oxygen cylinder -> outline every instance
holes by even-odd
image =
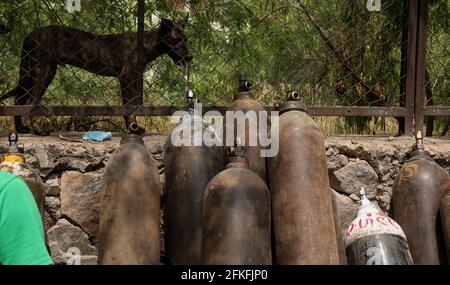
[[[10,133],[8,138],[9,142],[8,152],[2,156],[0,164],[0,170],[6,171],[23,178],[34,197],[40,214],[42,219],[44,219],[45,203],[45,191],[46,187],[41,178],[26,162],[26,160],[23,154],[24,150],[24,146],[22,144],[18,144],[18,137],[16,133]]]
[[[193,104],[193,93],[187,92],[189,112],[169,136],[165,146],[165,159],[166,203],[164,212],[166,232],[166,247],[170,264],[192,265],[201,264],[201,215],[203,196],[206,186],[211,179],[223,169],[223,154],[220,140],[213,128],[202,119],[201,114],[197,114]],[[201,140],[204,133],[216,143],[212,146],[208,146]]]
[[[419,131],[416,136],[416,148],[410,155],[410,157],[403,166],[395,180],[393,188],[393,217],[397,221],[404,231],[408,240],[413,260],[415,265],[438,264],[445,264],[445,248],[442,233],[442,229],[437,219],[440,200],[445,190],[447,183],[450,179],[449,175],[446,171],[433,161],[428,152],[424,150],[422,134]]]
[[[446,249],[446,254],[447,262],[450,266],[450,180],[447,184],[447,189],[441,199],[440,204],[440,213],[442,226]]]
[[[136,123],[131,123],[130,129],[132,133],[126,135],[121,139],[119,148],[113,154],[108,162],[103,175],[101,194],[99,232],[99,263],[103,265],[123,265],[136,264],[140,265],[155,264],[160,264],[160,186],[157,168],[149,152],[146,148],[142,137],[133,132],[140,129]]]
[[[348,265],[413,265],[406,237],[400,226],[393,220],[373,206],[368,200],[363,187],[360,192],[361,196],[361,204],[358,209],[357,215],[347,229],[345,235],[345,242],[347,257]]]
[[[233,148],[229,163],[225,169],[214,177],[208,184],[204,194],[202,220],[202,260],[204,264],[211,265],[271,265],[270,193],[262,178],[249,170],[248,161],[244,156],[244,152],[241,147]]]
[[[288,102],[282,103],[279,109],[279,138],[271,138],[279,141],[279,151],[277,156],[268,158],[268,173],[272,198],[272,214],[274,231],[276,263],[282,265],[305,264],[339,264],[339,258],[336,232],[325,152],[324,139],[320,130],[313,120],[305,112],[305,107],[298,101],[300,96],[297,92],[288,92]]]
[[[265,121],[267,128],[264,129],[260,127],[261,123],[259,115],[259,111],[265,111],[265,109],[254,99],[251,91],[252,83],[248,81],[244,74],[240,74],[239,85],[235,96],[234,101],[227,111],[236,112],[242,111],[248,119],[245,121],[245,125],[241,131],[239,131],[238,120],[234,119],[233,127],[234,131],[227,133],[227,120],[228,114],[224,119],[224,139],[233,134],[233,143],[238,136],[242,139],[245,158],[247,158],[249,162],[249,169],[261,177],[266,183],[267,179],[265,157],[261,157],[261,151],[263,148],[259,142],[260,133],[265,136],[270,124],[268,119]],[[256,128],[250,126],[256,122],[257,124]],[[250,145],[251,142],[255,142],[257,145]],[[225,163],[229,162],[229,158],[226,158]]]

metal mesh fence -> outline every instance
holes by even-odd
[[[245,72],[256,82],[255,92],[259,101],[267,106],[278,103],[283,95],[285,87],[291,84],[304,94],[308,105],[326,106],[347,105],[376,106],[392,106],[398,103],[400,93],[399,86],[401,54],[402,8],[401,3],[386,3],[385,12],[371,12],[366,9],[366,1],[217,1],[222,3],[213,7],[207,2],[201,2],[195,5],[195,22],[189,32],[194,41],[207,38],[207,42],[196,42],[194,46],[207,46],[212,48],[194,48],[197,54],[193,65],[191,81],[198,94],[204,94],[206,103],[229,103],[232,97],[237,72]]]
[[[288,1],[270,0],[197,0],[185,1],[179,0],[145,1],[145,17],[144,52],[142,60],[137,59],[137,0],[62,1],[13,0],[0,2],[0,48],[0,94],[4,94],[22,82],[20,104],[79,106],[109,106],[142,104],[146,106],[184,106],[183,92],[191,88],[204,105],[228,105],[232,100],[239,72],[244,73],[254,82],[254,93],[257,100],[266,106],[275,106],[281,101],[288,86],[298,89],[304,96],[307,106],[398,106],[405,93],[404,83],[407,36],[407,9],[403,0],[381,1],[381,9],[370,9],[371,1],[361,0],[292,0]],[[448,92],[448,86],[441,79],[446,76],[446,59],[448,34],[440,28],[434,28],[433,24],[430,28],[435,34],[430,36],[429,55],[439,59],[429,59],[430,86],[433,84],[433,105],[446,99],[439,94]],[[145,63],[143,99],[139,98],[139,91],[136,86],[136,70],[125,71],[126,68],[138,68],[134,60]],[[367,124],[368,118],[353,119],[359,133]],[[184,72],[178,63],[190,55],[194,57]],[[0,102],[4,105],[14,104],[13,98]],[[190,16],[185,28],[182,22],[188,12]],[[144,124],[155,124],[154,120],[145,119]],[[54,124],[53,128],[62,127],[65,123]],[[80,11],[68,12],[80,5]],[[44,94],[41,87],[49,84]],[[161,39],[161,28],[166,31]],[[129,98],[122,101],[125,92]],[[115,125],[123,124],[117,118]],[[350,117],[345,123],[353,123]],[[53,80],[48,74],[55,73]]]
[[[450,86],[449,82],[450,62],[450,52],[449,45],[450,41],[449,26],[449,7],[448,1],[432,1],[430,6],[428,24],[426,59],[425,89],[424,91],[426,96],[425,105],[430,106],[450,106]],[[448,133],[450,121],[450,117],[426,117],[426,131],[428,135],[444,135]]]

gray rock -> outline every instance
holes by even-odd
[[[356,202],[360,201],[361,200],[359,196],[355,194],[351,194],[350,196],[349,194],[349,198]]]
[[[47,231],[48,244],[53,261],[57,264],[67,264],[70,259],[73,255],[74,249],[80,252],[81,258],[81,264],[96,264],[96,257],[98,254],[97,249],[90,244],[87,234],[77,227],[73,225],[64,219],[61,219],[51,228]]]
[[[341,231],[345,231],[346,229],[350,224],[356,216],[356,214],[358,206],[353,200],[348,197],[344,195],[340,194],[334,190],[332,190],[332,195],[333,195],[336,202],[337,209],[339,216],[340,214],[341,226]]]
[[[337,150],[342,154],[346,155],[347,157],[364,159],[365,160],[369,160],[371,159],[371,155],[362,145],[358,144],[351,143],[351,144],[343,142],[345,143],[336,145]]]
[[[43,221],[44,231],[47,232],[50,228],[56,224],[56,220],[47,212],[49,211],[45,211],[44,213],[44,217]]]
[[[53,179],[49,179],[44,183],[48,186],[46,190],[46,195],[49,196],[59,196],[60,194],[60,179],[58,178],[51,178]]]
[[[387,212],[389,212],[391,207],[390,207],[393,191],[391,186],[384,184],[379,184],[377,188],[377,195],[376,200],[378,201],[379,207],[382,211]]]
[[[49,145],[39,144],[33,144],[30,149],[29,152],[32,156],[26,160],[36,169],[36,171],[43,177],[47,176],[56,166],[51,155],[52,151],[48,151]]]
[[[61,203],[59,198],[57,197],[46,197],[45,200],[45,206],[47,210],[51,217],[55,220],[57,220],[61,218]]]
[[[102,164],[103,160],[102,156],[96,150],[92,148],[87,148],[83,145],[77,145],[67,150],[68,154],[71,159],[66,161],[68,169],[72,169],[84,172],[97,167]]]
[[[53,171],[78,170],[76,171],[85,172],[103,166],[103,161],[105,160],[107,149],[100,145],[96,147],[89,147],[92,145],[77,143],[75,144],[60,143],[56,144],[32,144],[29,153],[38,161],[37,166],[42,177],[45,177]]]
[[[383,154],[383,156],[376,157],[379,163],[378,164],[378,173],[381,175],[379,176],[383,176],[389,173],[393,166],[392,165],[391,159],[392,157],[388,155]]]
[[[377,197],[379,201],[379,207],[385,212],[389,212],[390,208],[390,206],[392,195],[388,194],[390,193],[386,191],[381,194],[382,195],[377,196]]]
[[[365,187],[366,192],[369,197],[374,194],[378,182],[378,178],[377,174],[367,161],[362,160],[360,161],[350,162],[345,166],[338,170],[334,172],[330,175],[330,184],[332,188],[339,192],[344,193],[349,195],[353,193],[359,193],[361,187]]]
[[[385,182],[390,181],[388,180],[392,177],[391,176],[389,172],[384,175],[383,176],[381,179],[381,182]]]
[[[330,147],[326,149],[326,156],[329,157],[333,156],[337,154],[338,154],[338,152],[335,148],[331,147]]]
[[[39,168],[44,170],[45,169],[50,169],[54,167],[53,161],[50,160],[48,154],[47,150],[45,149],[43,145],[34,145],[34,146],[31,152],[35,156],[38,161],[39,165]]]
[[[96,240],[99,220],[99,209],[101,185],[101,175],[92,173],[82,173],[74,171],[67,171],[62,174],[61,181],[61,209],[62,215],[66,216],[82,228],[88,235]]]
[[[330,156],[327,161],[327,164],[328,172],[331,173],[339,169],[348,164],[348,159],[345,155],[339,154],[331,156]]]

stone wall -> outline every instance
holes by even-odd
[[[71,255],[71,247],[78,247],[82,255],[82,264],[96,264],[97,260],[99,201],[102,173],[109,158],[119,143],[119,138],[114,137],[112,141],[101,143],[86,142],[82,143],[63,140],[56,137],[43,137],[21,136],[20,141],[25,144],[27,161],[40,174],[47,186],[46,197],[45,228],[49,248],[55,263],[65,263]],[[377,137],[330,137],[325,140],[331,189],[336,199],[343,229],[347,227],[355,215],[359,199],[358,192],[362,185],[367,189],[369,199],[378,204],[383,211],[389,213],[393,182],[414,142],[409,138]],[[425,139],[425,145],[435,160],[450,173],[450,140],[436,139]],[[144,143],[157,161],[161,183],[164,184],[163,146],[166,136],[147,136]],[[0,152],[4,152],[6,141],[4,137],[0,141]],[[162,261],[166,260],[162,254]]]

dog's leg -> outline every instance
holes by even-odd
[[[27,127],[28,126],[23,125],[22,117],[20,116],[14,116],[14,122],[16,131],[21,134],[26,134],[31,132],[31,128]],[[27,100],[27,97],[29,96],[19,96],[21,97],[16,97],[15,104],[16,105],[25,105]]]
[[[32,90],[32,104],[39,104],[47,89],[50,84],[53,80],[55,76],[57,69],[57,64],[51,59],[49,58],[44,61],[44,63],[39,65],[37,69],[36,76],[37,81],[35,85]],[[39,129],[39,127],[34,125],[35,121],[33,119],[33,125],[34,133],[38,135],[49,135],[50,131],[49,130],[45,131]]]
[[[56,62],[49,60],[44,63],[39,65],[39,67],[36,71],[36,75],[37,81],[32,90],[32,100],[33,104],[38,104],[45,93],[48,87],[53,80],[56,74],[57,66]]]

